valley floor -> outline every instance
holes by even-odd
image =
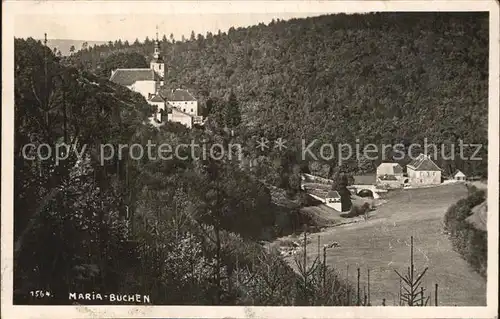
[[[399,291],[399,278],[393,269],[403,274],[409,265],[410,255],[410,236],[414,236],[414,262],[417,273],[428,267],[429,268],[423,279],[423,285],[426,290],[425,294],[432,296],[430,301],[434,302],[434,286],[436,282],[439,286],[439,306],[486,306],[486,280],[469,268],[468,264],[452,249],[451,242],[443,231],[443,218],[448,207],[468,194],[464,185],[456,184],[423,189],[397,190],[386,195],[387,202],[371,214],[369,220],[329,228],[322,232],[312,235],[308,250],[309,260],[317,257],[317,236],[320,235],[320,245],[335,241],[339,243],[339,247],[329,249],[327,253],[327,264],[336,267],[341,276],[345,276],[349,265],[349,280],[356,286],[357,268],[361,268],[361,292],[366,284],[367,269],[370,268],[371,305],[380,305],[385,297],[387,306],[393,305]]]

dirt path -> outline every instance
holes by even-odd
[[[417,271],[421,271],[426,267],[430,267],[423,281],[426,295],[433,294],[435,282],[439,284],[439,306],[486,306],[486,281],[470,269],[465,261],[452,249],[450,241],[443,232],[442,219],[448,207],[467,194],[464,185],[447,185],[433,188],[397,191],[389,195],[388,203],[378,208],[367,222],[362,222],[330,228],[324,232],[313,235],[312,242],[309,246],[310,258],[315,258],[317,254],[317,235],[321,235],[321,245],[335,241],[339,242],[340,247],[327,250],[327,263],[336,267],[344,277],[349,264],[349,279],[355,283],[357,268],[361,267],[361,292],[366,284],[366,271],[370,268],[371,303],[379,306],[385,297],[387,305],[392,305],[399,290],[399,279],[393,269],[404,272],[409,265],[410,253],[409,244],[410,236],[414,236],[415,267]]]

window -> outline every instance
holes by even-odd
[[[193,113],[193,109],[191,107],[191,113]]]
[[[159,64],[159,70],[161,70],[161,64]]]

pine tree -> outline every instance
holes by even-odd
[[[230,128],[234,128],[238,126],[241,122],[241,114],[239,104],[237,100],[236,96],[232,91],[227,102],[227,103],[225,115],[225,122],[227,127]]]

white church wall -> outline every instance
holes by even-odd
[[[142,95],[147,99],[149,98],[149,94],[155,94],[156,92],[156,81],[152,80],[150,81],[138,81],[133,84],[133,85],[129,86],[130,89],[141,94]]]

